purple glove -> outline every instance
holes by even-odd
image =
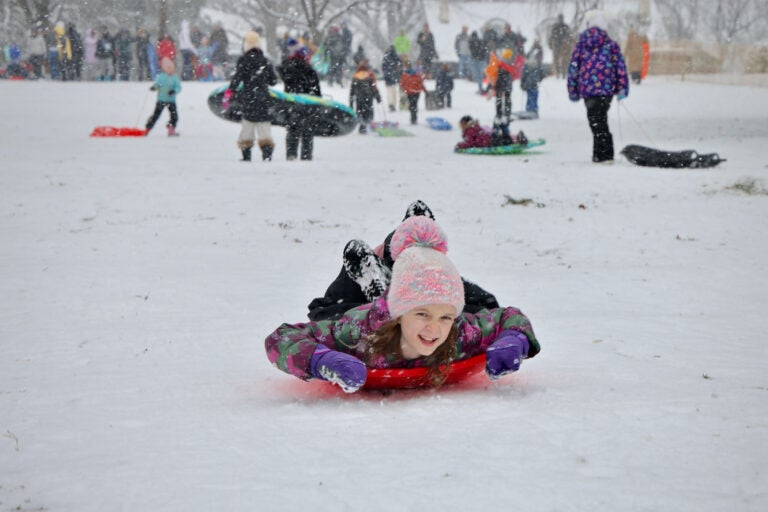
[[[521,362],[527,356],[530,346],[529,342],[525,334],[521,332],[512,330],[506,330],[501,333],[496,341],[489,346],[486,352],[486,372],[491,380],[497,380],[502,376],[516,371],[520,368]]]
[[[224,93],[222,101],[222,108],[225,112],[229,107],[233,96],[233,92],[231,89],[227,89]]]
[[[358,390],[366,382],[367,370],[365,364],[354,356],[344,353],[331,350],[323,345],[318,345],[310,360],[310,365],[309,372],[313,377],[339,385],[344,392],[348,393],[352,393]]]

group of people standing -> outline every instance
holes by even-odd
[[[81,35],[74,23],[57,22],[50,30],[34,27],[30,31],[23,46],[15,44],[10,46],[14,47],[13,74],[23,78],[46,78],[54,80],[94,80],[105,81],[152,80],[160,70],[159,64],[165,57],[174,61],[180,56],[182,80],[201,79],[224,79],[228,60],[228,37],[221,24],[217,23],[208,36],[196,26],[190,27],[188,22],[184,21],[177,41],[168,34],[162,34],[157,40],[152,40],[147,29],[139,26],[133,34],[126,28],[121,28],[113,35],[106,25],[86,30],[85,37]]]

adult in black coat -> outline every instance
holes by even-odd
[[[403,69],[402,62],[393,45],[390,45],[384,55],[382,62],[382,71],[386,89],[387,101],[390,111],[395,112],[399,103],[399,84]]]
[[[308,61],[309,55],[308,49],[292,38],[287,41],[286,56],[278,70],[280,76],[284,83],[284,89],[286,93],[308,94],[317,96],[321,96],[319,77]],[[288,124],[286,128],[286,143],[287,159],[292,160],[296,159],[301,144],[301,160],[311,160],[313,152],[313,142],[316,119],[293,111],[288,113]]]
[[[255,138],[258,137],[258,144],[262,152],[263,161],[271,160],[274,147],[274,143],[271,136],[271,116],[270,111],[273,101],[269,94],[269,86],[277,84],[277,76],[274,68],[261,49],[261,40],[259,34],[254,31],[248,31],[245,36],[243,47],[244,54],[238,59],[235,71],[230,83],[229,88],[225,93],[225,102],[229,102],[242,82],[243,88],[236,96],[242,113],[241,130],[238,140],[238,147],[241,149],[244,161],[250,161]]]

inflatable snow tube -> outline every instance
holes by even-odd
[[[273,104],[270,110],[273,125],[287,127],[291,120],[296,118],[311,119],[314,129],[314,134],[318,136],[339,136],[348,134],[354,130],[358,122],[355,112],[346,105],[327,98],[310,95],[285,93],[274,89],[269,89],[270,95],[273,100]],[[239,123],[241,119],[241,112],[239,108],[236,95],[232,102],[227,109],[223,109],[223,96],[229,85],[224,85],[212,91],[207,100],[209,108],[216,116],[226,120]]]
[[[414,368],[369,368],[366,381],[362,389],[372,390],[399,389],[411,389],[422,388],[430,386],[425,377],[427,369],[421,366]],[[453,361],[450,365],[449,373],[444,384],[454,384],[465,380],[476,374],[484,372],[486,359],[485,352],[466,359]]]
[[[464,148],[457,148],[455,152],[464,154],[499,155],[508,155],[524,153],[532,148],[544,145],[546,140],[542,139],[537,139],[535,140],[530,140],[526,145],[516,144],[501,146],[478,147]]]

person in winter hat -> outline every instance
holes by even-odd
[[[426,94],[428,92],[424,83],[424,77],[420,70],[412,66],[409,60],[405,59],[403,62],[403,71],[400,80],[400,87],[403,93],[407,96],[410,115],[411,124],[417,124],[418,114],[418,103],[420,95],[422,91]]]
[[[245,34],[243,45],[243,54],[237,61],[236,68],[228,88],[225,92],[222,106],[227,110],[237,90],[237,99],[242,112],[241,129],[237,143],[242,153],[242,161],[251,161],[251,149],[257,136],[263,160],[267,161],[271,160],[274,148],[274,144],[271,134],[271,118],[269,109],[273,102],[269,93],[269,86],[277,85],[277,75],[273,66],[265,56],[261,48],[261,39],[258,33],[254,31],[250,31]]]
[[[400,79],[402,72],[402,62],[395,49],[394,45],[390,45],[383,56],[382,63],[382,72],[385,85],[386,94],[388,107],[391,112],[395,112],[400,104],[399,87]]]
[[[581,33],[571,55],[567,78],[567,90],[571,101],[577,101],[583,98],[586,106],[588,122],[593,135],[593,145],[592,160],[596,163],[612,163],[614,158],[614,149],[612,136],[608,124],[608,112],[614,95],[621,101],[629,95],[629,83],[625,62],[619,45],[610,38],[603,25],[606,21],[600,16],[591,16],[587,29]]]
[[[309,52],[307,48],[295,39],[289,38],[286,43],[286,56],[277,70],[284,83],[284,90],[288,93],[297,93],[321,96],[320,84],[318,75],[309,62]],[[318,120],[291,110],[288,114],[288,125],[286,129],[286,156],[288,160],[295,160],[299,152],[299,145],[301,145],[301,160],[312,160],[313,152],[314,131]]]
[[[359,132],[363,134],[367,133],[367,126],[372,121],[374,116],[373,104],[374,98],[380,105],[381,97],[376,82],[375,76],[370,70],[367,59],[363,59],[358,66],[354,74],[351,82],[349,103],[351,108],[355,109],[359,120]]]
[[[394,228],[377,247],[371,248],[365,241],[357,239],[348,241],[343,250],[342,266],[337,276],[327,288],[324,295],[313,299],[308,306],[308,318],[314,321],[339,319],[346,311],[371,302],[382,296],[389,286],[394,261],[390,249],[390,244],[395,232]],[[473,282],[462,277],[464,291],[465,311],[469,313],[475,313],[484,309],[499,308],[498,302],[492,294]],[[413,216],[424,216],[434,220],[434,214],[428,205],[422,200],[415,200],[407,206],[402,222]]]
[[[313,322],[302,324],[283,324],[265,339],[265,347],[269,361],[280,370],[304,380],[316,378],[337,384],[346,392],[355,392],[365,384],[368,368],[401,368],[426,367],[426,379],[434,387],[440,386],[446,379],[450,363],[486,353],[486,374],[492,380],[518,370],[523,359],[537,355],[540,348],[528,318],[517,309],[511,307],[480,311],[476,314],[463,314],[464,296],[461,277],[447,255],[447,243],[444,232],[427,216],[413,216],[405,220],[394,233],[391,244],[392,255],[395,261],[392,271],[392,281],[387,294],[366,305],[350,310],[338,321]]]
[[[157,99],[155,109],[146,124],[146,136],[150,132],[165,108],[169,110],[170,118],[167,124],[168,135],[173,136],[177,135],[175,130],[178,122],[178,114],[176,104],[176,99],[177,95],[182,89],[181,82],[175,74],[175,66],[172,60],[165,58],[161,62],[161,71],[156,75],[155,80],[150,90],[157,91]]]

